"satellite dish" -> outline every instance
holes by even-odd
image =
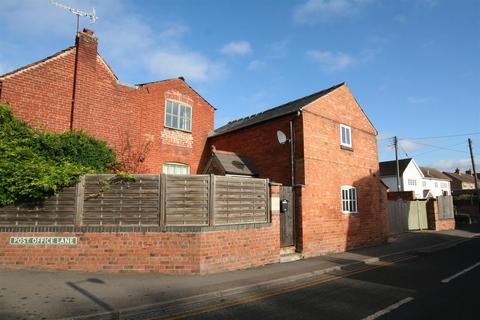
[[[281,131],[279,129],[277,132],[277,138],[279,143],[281,144],[285,144],[287,141],[286,135]]]

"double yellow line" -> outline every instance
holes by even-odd
[[[171,315],[167,315],[156,318],[156,320],[165,319],[172,320],[195,316],[209,312],[221,310],[235,306],[253,302],[305,288],[344,278],[349,276],[384,267],[403,261],[415,258],[415,256],[403,256],[390,261],[379,261],[360,269],[355,270],[343,273],[340,275],[325,275],[320,277],[322,278],[308,281],[295,285],[283,288],[271,290],[266,292],[252,295],[236,299],[230,302],[222,302],[199,308]]]

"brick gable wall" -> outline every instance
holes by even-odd
[[[296,183],[305,185],[295,188],[296,198],[297,249],[303,252],[304,256],[312,256],[385,242],[387,235],[386,204],[386,193],[379,181],[376,136],[376,131],[367,118],[346,86],[342,86],[305,107],[300,116],[290,115],[210,138],[208,142],[219,150],[231,151],[249,157],[259,170],[260,176],[291,186],[290,148],[289,144],[280,145],[277,141],[276,130],[282,130],[289,138],[289,121],[295,118],[295,143]],[[341,185],[351,185],[357,187],[359,214],[343,215],[341,205]],[[351,126],[353,150],[340,149],[340,123]]]
[[[134,148],[138,148],[147,140],[153,140],[152,148],[142,165],[143,173],[161,173],[163,162],[178,162],[190,165],[192,173],[196,173],[205,161],[204,148],[208,133],[213,130],[214,116],[214,109],[181,79],[174,79],[147,84],[138,87],[119,84],[115,76],[97,52],[97,40],[90,31],[80,32],[78,38],[78,50],[73,121],[71,125],[71,115],[76,51],[75,46],[55,56],[11,74],[0,78],[1,88],[0,102],[6,102],[11,106],[16,116],[35,126],[51,131],[61,132],[69,130],[71,126],[75,129],[82,129],[96,137],[106,141],[119,152],[129,138]],[[192,133],[164,128],[165,98],[173,98],[187,103],[192,106]]]
[[[302,237],[299,241],[306,256],[338,251],[385,242],[387,236],[386,205],[386,193],[379,180],[379,170],[376,139],[376,132],[345,85],[334,91],[307,106],[303,116],[305,165],[305,188],[301,189],[302,217]],[[343,214],[341,204],[341,185],[355,186],[357,190],[359,212],[355,214]],[[340,147],[340,124],[351,126],[352,142],[352,151]]]

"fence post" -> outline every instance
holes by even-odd
[[[209,177],[209,208],[208,213],[209,220],[208,225],[210,226],[214,226],[215,224],[215,202],[216,186],[216,182],[215,184],[216,179],[214,174],[210,174]]]
[[[162,173],[159,178],[159,218],[160,228],[164,228],[166,224],[166,189],[167,179],[166,174]]]
[[[75,212],[74,223],[75,227],[79,227],[82,226],[82,221],[84,205],[85,180],[85,175],[82,175],[76,185],[75,196]]]
[[[271,203],[270,194],[270,183],[268,177],[266,180],[265,178],[266,194],[266,222],[272,223]]]

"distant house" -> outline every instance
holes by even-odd
[[[399,160],[400,190],[397,187],[397,169],[395,160],[391,161],[380,162],[380,176],[382,181],[389,187],[390,191],[397,192],[395,191],[414,191],[416,198],[424,198],[424,192],[423,181],[424,177],[420,168],[417,164],[414,159],[410,158]]]
[[[424,167],[420,167],[421,170],[424,176],[422,183],[422,187],[424,188],[424,194],[427,189],[431,194],[435,198],[439,196],[446,195],[451,195],[450,178],[438,170],[434,168]]]
[[[447,172],[442,172],[451,179],[451,188],[452,190],[456,190],[475,189],[475,180],[473,174],[471,170],[466,170],[465,173],[461,173],[459,169],[456,169],[455,172],[451,173]]]
[[[450,181],[449,177],[443,174],[439,170],[432,168],[418,166],[414,159],[410,158],[399,160],[399,170],[401,191],[413,191],[417,199],[424,199],[430,197],[437,197],[443,195],[451,195]],[[396,170],[396,161],[380,162],[380,173],[382,181],[389,187],[390,191],[397,191]]]

